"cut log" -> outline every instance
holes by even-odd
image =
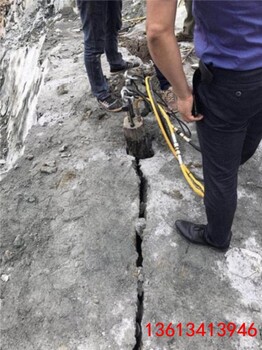
[[[152,157],[154,154],[152,147],[152,141],[150,135],[146,131],[145,125],[142,117],[137,117],[133,118],[134,127],[133,125],[132,127],[127,116],[124,120],[123,128],[127,146],[127,154],[131,155],[138,159],[143,159]]]

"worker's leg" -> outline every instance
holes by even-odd
[[[243,80],[240,74],[233,74],[231,80],[227,73],[228,81],[208,84],[200,83],[197,89],[197,93],[201,108],[204,116],[203,120],[197,123],[199,139],[203,158],[203,167],[205,187],[205,196],[204,200],[208,223],[206,229],[206,237],[209,242],[217,246],[225,246],[230,239],[231,235],[231,228],[237,204],[237,179],[238,169],[241,161],[242,151],[247,145],[247,141],[250,137],[250,130],[253,130],[252,135],[256,134],[254,128],[250,128],[256,118],[256,125],[260,125],[260,132],[258,127],[258,133],[261,133],[262,102],[262,91],[261,84],[256,81],[252,83],[253,75],[250,80],[248,74],[243,73]],[[257,145],[260,136],[256,135],[252,150]]]

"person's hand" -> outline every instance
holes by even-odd
[[[193,102],[193,95],[191,94],[187,97],[182,99],[182,98],[177,97],[177,104],[178,110],[180,114],[184,121],[189,122],[187,123],[198,121],[202,119],[203,117],[202,115],[198,114],[197,116],[193,116],[192,114]]]

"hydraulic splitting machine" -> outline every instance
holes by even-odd
[[[191,131],[184,122],[179,119],[177,115],[169,110],[165,103],[154,91],[152,87],[151,77],[146,77],[143,83],[143,78],[136,76],[130,76],[126,71],[125,76],[126,82],[121,92],[122,97],[124,104],[123,110],[127,111],[127,115],[124,120],[124,133],[127,143],[128,153],[139,159],[151,157],[153,156],[150,137],[146,133],[144,126],[144,122],[141,110],[141,103],[143,102],[146,114],[152,110],[155,116],[161,131],[168,146],[179,164],[181,170],[186,180],[195,193],[204,198],[204,187],[200,180],[192,173],[184,163],[177,138],[177,135],[197,150],[200,151],[200,148],[191,141]],[[138,87],[137,82],[142,83],[145,87],[145,93],[141,92]],[[172,124],[170,117],[180,125],[178,127]]]

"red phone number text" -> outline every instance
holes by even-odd
[[[170,323],[167,325],[161,322],[159,322],[154,325],[150,323],[146,324],[147,334],[150,338],[151,336],[164,337],[180,337],[185,336],[189,337],[198,336],[207,336],[214,337],[212,336],[225,337],[231,337],[235,334],[238,334],[242,336],[256,337],[258,333],[258,329],[255,327],[254,322],[249,325],[245,323],[243,323],[239,326],[232,322],[225,323],[223,322],[215,323],[217,324],[211,323],[207,324],[203,323],[196,325],[194,323],[190,322],[184,325],[181,323],[176,324]]]

